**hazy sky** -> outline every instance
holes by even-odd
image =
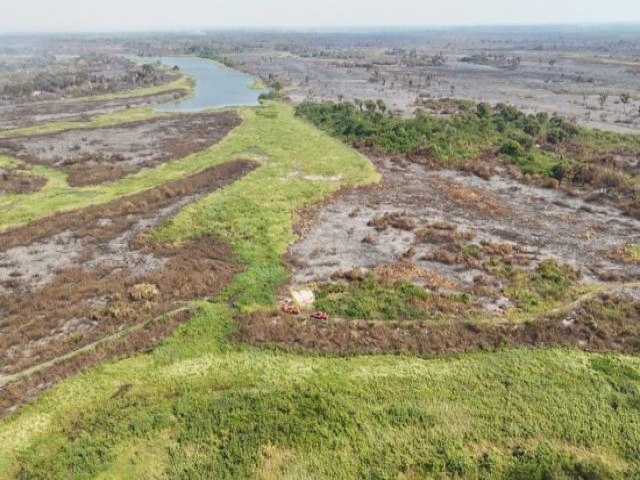
[[[0,13],[0,32],[33,31],[95,31],[118,30],[185,29],[203,27],[224,27],[247,26],[255,27],[328,26],[409,26],[502,24],[640,22],[640,0],[230,0],[1,0]]]

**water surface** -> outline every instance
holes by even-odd
[[[151,63],[158,60],[171,67],[177,65],[183,73],[190,74],[197,82],[192,96],[188,98],[174,102],[158,105],[155,109],[165,112],[195,112],[208,109],[232,106],[253,106],[258,104],[258,98],[262,90],[250,87],[255,82],[254,78],[241,72],[225,67],[209,60],[195,57],[170,57],[148,58],[141,58],[145,63]]]

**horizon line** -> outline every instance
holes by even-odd
[[[455,29],[517,28],[571,27],[576,28],[611,27],[628,27],[640,25],[640,20],[623,21],[589,22],[562,22],[471,24],[450,24],[380,25],[296,25],[276,25],[270,26],[260,25],[198,26],[175,26],[108,28],[96,31],[82,30],[53,30],[45,29],[0,31],[0,36],[45,35],[88,35],[133,34],[173,33],[180,34],[191,33],[191,34],[221,31],[305,32],[310,33],[328,31],[346,33],[350,30],[361,31],[372,31],[381,30],[396,31],[400,30],[409,31]]]

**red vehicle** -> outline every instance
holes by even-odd
[[[325,321],[329,319],[329,317],[327,313],[322,311],[317,311],[311,314],[311,318],[312,318]]]

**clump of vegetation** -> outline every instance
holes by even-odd
[[[631,245],[627,245],[625,249],[624,250],[625,253],[627,258],[633,262],[640,262],[640,244],[636,243],[632,243]]]
[[[385,230],[389,227],[401,230],[410,231],[414,230],[416,226],[415,220],[396,212],[397,213],[386,213],[381,216],[375,216],[369,220],[368,225],[379,231]]]
[[[493,258],[484,263],[484,268],[492,274],[507,281],[508,285],[504,290],[509,297],[516,302],[517,307],[527,312],[537,310],[551,303],[568,300],[575,296],[575,286],[580,273],[570,266],[561,264],[553,259],[543,260],[534,271],[519,269]]]
[[[322,103],[305,102],[297,107],[296,113],[326,131],[358,147],[390,154],[404,155],[414,162],[461,169],[474,172],[486,171],[484,177],[491,171],[491,162],[499,161],[513,166],[522,174],[547,181],[545,185],[551,186],[561,184],[600,189],[628,199],[637,197],[640,189],[634,172],[614,162],[603,161],[603,153],[609,151],[640,152],[640,143],[634,136],[599,132],[579,127],[561,117],[544,114],[526,114],[511,105],[499,104],[494,107],[482,102],[476,105],[461,101],[454,113],[447,116],[430,115],[419,108],[413,118],[403,118],[393,115],[382,101],[356,101],[352,102]],[[634,204],[627,208],[632,214],[635,210]],[[493,153],[489,156],[482,154],[488,151]]]
[[[185,53],[189,55],[193,55],[202,58],[209,59],[224,65],[232,69],[235,65],[232,59],[225,55],[224,54],[221,49],[215,48],[210,46],[198,45],[191,45],[185,49]]]
[[[619,248],[608,255],[611,258],[619,261],[628,262],[640,262],[640,244],[629,244]]]
[[[6,193],[10,194],[29,193],[36,192],[43,188],[47,182],[46,178],[35,174],[25,169],[26,165],[19,168],[4,168],[0,167],[0,196]]]
[[[504,68],[514,70],[520,66],[522,60],[521,57],[515,56],[509,56],[497,54],[478,53],[460,58],[460,62],[480,65],[493,66],[499,68]]]
[[[636,301],[631,297],[622,295],[603,293],[597,297],[589,299],[581,304],[576,313],[576,317],[593,322],[604,322],[624,326],[627,330],[632,331],[640,327],[640,302]],[[640,374],[637,374],[637,380],[640,380]]]
[[[429,298],[429,293],[423,288],[407,281],[397,281],[390,284],[383,284],[371,275],[367,275],[362,281],[329,283],[321,286],[316,292],[316,308],[327,312],[334,316],[362,319],[396,320],[401,319],[419,319],[425,316],[423,309],[419,307],[419,302],[426,302]]]
[[[640,261],[640,244],[632,244],[628,246],[627,247],[627,251],[629,258],[633,260],[634,261]]]
[[[156,285],[144,283],[140,283],[133,286],[129,291],[129,296],[131,300],[138,301],[150,301],[154,300],[158,297],[160,293],[158,288]]]
[[[389,153],[411,155],[424,155],[444,164],[480,154],[485,149],[494,148],[509,156],[518,157],[531,151],[538,141],[552,145],[563,139],[574,137],[578,132],[576,127],[558,117],[550,117],[544,114],[527,115],[507,104],[499,104],[494,108],[482,103],[475,106],[475,110],[466,103],[460,103],[458,113],[446,118],[432,116],[419,109],[413,118],[407,119],[393,116],[382,101],[357,101],[353,103],[317,103],[307,102],[298,106],[296,112],[319,127],[357,145],[376,149]]]
[[[340,281],[321,285],[316,291],[316,308],[327,312],[333,316],[348,318],[370,320],[421,320],[455,314],[469,313],[471,309],[471,297],[465,293],[441,293],[429,290],[404,278],[384,277],[370,273],[353,279],[349,282]]]

